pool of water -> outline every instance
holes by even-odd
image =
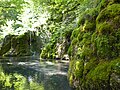
[[[69,85],[67,78],[68,64],[70,64],[66,61],[50,60],[39,60],[38,58],[34,57],[13,57],[9,58],[0,58],[0,90],[72,90],[72,89]]]

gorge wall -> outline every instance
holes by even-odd
[[[68,74],[68,78],[71,86],[75,87],[79,90],[117,90],[120,86],[120,35],[120,1],[118,0],[90,0],[92,1],[87,0],[90,2],[86,2],[91,4],[92,6],[88,8],[87,8],[80,13],[79,19],[75,28],[67,30],[62,35],[62,41],[59,37],[61,36],[58,34],[57,38],[51,38],[54,40],[44,47],[40,56],[42,58],[56,59],[57,57],[61,59],[67,54],[69,56],[70,62]],[[81,6],[85,1],[81,1]],[[59,42],[55,39],[59,39]]]

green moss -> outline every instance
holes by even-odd
[[[89,20],[87,21],[91,22],[95,21],[97,16],[98,16],[98,12],[100,12],[96,9],[98,8],[91,8],[86,11],[85,20]]]
[[[86,21],[83,27],[83,31],[87,32],[90,31],[94,31],[96,27],[96,24],[93,22]]]
[[[84,25],[85,21],[84,15],[86,14],[84,13],[82,13],[79,18],[78,25],[78,26],[83,25]]]
[[[72,41],[72,39],[77,37],[80,31],[79,27],[78,29],[77,27],[76,29],[72,31],[72,34],[70,38]]]
[[[120,69],[119,67],[120,65],[120,58],[113,60],[110,62],[106,61],[108,62],[104,61],[100,62],[97,67],[91,70],[90,71],[87,75],[86,78],[87,82],[86,80],[86,84],[91,85],[89,84],[94,85],[89,87],[89,88],[100,89],[107,89],[112,87],[113,89],[114,90],[118,88],[116,85],[119,83],[117,79],[116,81],[110,80],[114,78],[115,75],[116,76],[120,75],[120,71],[119,73]],[[116,82],[116,84],[113,84],[113,82]],[[113,73],[114,75],[114,76],[112,75]]]
[[[106,22],[98,24],[97,25],[97,32],[100,34],[104,34],[102,35],[106,34],[106,35],[110,34],[114,32],[114,30],[111,24]]]
[[[86,21],[91,22],[91,23],[96,20],[96,18],[98,14],[98,10],[96,8],[93,8],[89,9],[85,11],[81,14],[80,15],[79,21],[78,22],[78,26],[83,25],[84,25]]]
[[[97,37],[96,41],[97,53],[98,57],[101,58],[106,58],[107,59],[110,55],[111,51],[109,43],[109,40],[107,36],[104,35],[102,36]]]
[[[51,44],[47,44],[42,50],[41,55],[40,53],[40,58],[46,59],[51,57],[51,53],[49,52],[53,49],[51,49]]]
[[[107,36],[105,32],[105,35],[99,35],[98,33],[94,33],[92,36],[92,42],[91,42],[93,46],[93,52],[97,57],[101,59],[102,58],[110,59],[118,57],[120,53],[119,52],[120,49],[118,47],[120,46],[119,41],[120,41],[120,37],[119,34],[120,36],[119,30],[116,32],[112,32],[112,34],[107,34]]]
[[[78,41],[80,42],[83,38],[84,32],[80,32],[77,37]]]
[[[120,75],[120,58],[116,58],[118,59],[113,60],[110,62],[110,66],[112,70],[112,73],[116,73],[116,74]]]
[[[4,39],[6,40],[2,42],[5,44],[1,47],[2,48],[0,49],[5,51],[1,51],[4,55],[5,56],[19,56],[32,55],[31,51],[30,50],[29,34],[27,33],[26,33],[22,35],[7,35]]]
[[[90,71],[95,69],[95,68],[99,62],[94,56],[92,59],[91,59],[87,62],[86,63],[84,67],[84,72],[83,73],[85,77]]]
[[[88,75],[89,77],[91,77],[94,82],[95,80],[107,80],[108,79],[108,75],[109,75],[110,71],[108,67],[109,67],[109,65],[108,62],[102,62],[102,63],[98,64],[98,66],[93,71],[91,70]],[[103,64],[103,63],[105,63]],[[90,75],[90,76],[89,75]]]
[[[18,36],[14,36],[11,40],[11,44],[12,48],[16,48],[17,44],[18,44],[17,37]]]
[[[114,25],[115,30],[119,28],[120,28],[120,23],[119,25],[120,21],[120,16],[118,16],[114,17],[114,19],[112,21],[112,25]]]
[[[116,4],[120,4],[120,1],[118,0],[110,0],[109,4],[108,5]]]
[[[71,60],[69,64],[68,76],[69,82],[71,86],[75,86],[73,85],[74,81],[74,76],[73,72],[74,68],[74,62],[76,61],[72,60]]]
[[[78,30],[73,30],[71,38],[71,43],[68,52],[72,60],[70,62],[69,73],[68,77],[69,76],[70,83],[80,89],[77,90],[117,90],[119,87],[120,82],[118,81],[120,73],[120,66],[119,61],[120,63],[120,58],[116,59],[114,59],[120,56],[120,30],[120,24],[119,26],[120,20],[120,15],[119,17],[120,11],[120,7],[119,0],[97,0],[98,5],[96,4],[95,3],[96,8],[88,8],[80,14],[80,17],[78,22],[79,32],[78,34],[77,31]],[[77,86],[76,83],[77,81],[79,85]],[[84,62],[82,61],[83,59],[84,61]]]
[[[93,52],[94,51],[90,50],[92,49],[86,46],[84,46],[78,50],[76,54],[78,57],[84,60],[84,59],[87,60],[90,58]]]
[[[74,76],[79,79],[80,78],[82,78],[83,74],[84,66],[84,62],[82,60],[78,60],[75,62],[74,71]]]
[[[71,30],[66,30],[64,34],[65,38],[68,39],[69,39],[71,35],[73,30],[69,29]]]
[[[93,85],[93,87],[91,86],[89,86],[95,89],[101,89],[99,88],[107,89],[108,85],[109,85],[108,80],[109,80],[110,70],[108,69],[109,65],[108,66],[107,62],[104,62],[104,64],[99,64],[95,69],[90,71],[87,75],[86,77],[87,83],[88,84],[89,83],[93,83],[90,85]],[[88,80],[89,80],[89,81],[88,82]],[[104,85],[105,85],[105,86],[104,87]]]
[[[106,7],[108,5],[111,0],[107,1],[109,0],[101,0],[100,5],[99,3],[98,7],[100,11]]]
[[[69,66],[70,66],[68,73],[69,75],[70,85],[73,85],[74,82],[72,81],[78,81],[79,83],[79,79],[82,78],[83,74],[84,66],[84,62],[81,60],[73,60],[71,61]],[[71,74],[71,72],[72,72],[72,73]]]
[[[69,56],[73,56],[72,55],[73,48],[71,44],[70,47],[69,47],[67,52]]]
[[[71,45],[76,45],[78,41],[78,39],[76,38],[74,38],[71,43]]]
[[[120,24],[119,26],[120,20],[119,21],[120,16],[118,14],[120,11],[118,7],[119,7],[118,4],[114,4],[110,6],[108,6],[103,14],[109,17],[107,18],[103,16],[104,18],[105,19],[99,22],[98,21],[96,27],[97,33],[94,34],[98,34],[94,36],[96,36],[94,39],[94,41],[96,41],[97,52],[99,56],[100,57],[104,57],[108,56],[106,57],[111,57],[113,58],[119,56],[119,47],[118,49],[119,45],[119,40],[120,40],[119,36],[120,38],[119,34],[120,36],[119,32]],[[114,9],[116,5],[116,9],[114,10]],[[107,11],[110,11],[108,14]],[[113,11],[114,12],[116,13],[114,15]],[[112,15],[114,16],[111,16]]]
[[[120,76],[119,78],[120,74],[120,58],[117,58],[117,59],[110,62],[111,70],[111,74],[110,83],[112,86],[111,85],[112,90],[118,90],[116,89],[120,88],[119,86],[120,84],[119,80]]]
[[[120,2],[119,0],[103,0],[95,2],[99,4],[97,4],[97,10],[100,11],[107,7],[108,6],[114,4],[119,4]],[[99,2],[100,3],[98,3],[98,2]]]
[[[4,38],[2,46],[0,50],[0,56],[1,56],[9,51],[11,47],[11,40],[13,36],[14,35],[6,35],[8,36],[4,36],[6,37]]]
[[[108,20],[110,20],[112,18],[117,17],[115,16],[119,16],[120,12],[120,4],[112,4],[114,5],[110,5],[101,11],[98,16],[96,20],[98,22],[96,23],[103,22],[107,19]]]

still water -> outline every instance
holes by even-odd
[[[68,66],[68,62],[55,61],[55,60],[51,62],[50,60],[40,60],[35,57],[23,57],[15,58],[17,57],[13,57],[9,58],[0,58],[0,90],[72,90],[69,85],[68,83],[67,76]]]

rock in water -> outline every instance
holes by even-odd
[[[34,54],[36,51],[36,53],[40,53],[41,49],[40,51],[42,45],[41,41],[39,37],[40,36],[37,36],[35,32],[29,31],[21,35],[6,35],[3,41],[2,47],[0,49],[0,56],[30,56]]]

